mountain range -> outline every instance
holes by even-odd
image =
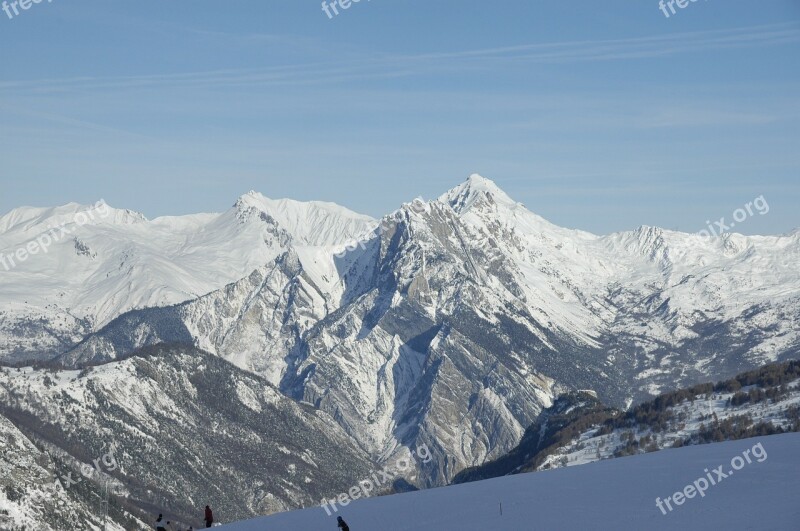
[[[768,363],[796,358],[800,349],[800,230],[782,236],[746,236],[729,232],[716,238],[649,227],[602,236],[556,226],[528,210],[489,180],[475,175],[432,201],[413,200],[378,221],[331,203],[272,200],[250,191],[223,213],[146,219],[143,215],[104,204],[15,209],[0,219],[0,256],[22,258],[0,265],[0,361],[7,366],[37,366],[65,389],[30,383],[6,369],[2,385],[22,411],[34,416],[46,410],[37,406],[67,395],[80,404],[89,431],[69,439],[72,446],[97,431],[113,437],[119,423],[135,426],[130,441],[159,429],[162,414],[190,429],[221,430],[257,440],[246,451],[275,457],[276,413],[265,413],[265,405],[294,412],[283,421],[298,428],[302,442],[291,453],[308,450],[319,467],[334,469],[324,482],[298,461],[295,470],[319,487],[265,484],[260,490],[276,498],[268,502],[256,495],[237,517],[302,505],[424,444],[434,457],[405,479],[418,488],[446,485],[462,470],[497,459],[516,447],[539,416],[565,394],[588,389],[609,407],[626,408],[666,391],[730,376]],[[227,410],[218,424],[203,424],[198,393],[213,396],[215,386],[242,411],[256,409],[251,420]],[[196,485],[201,476],[185,470],[159,495],[135,494],[157,506],[183,485]],[[342,449],[348,472],[318,458],[329,444]],[[252,487],[242,461],[228,464],[243,473],[232,480],[239,492]],[[44,241],[58,226],[60,237],[36,253],[17,253]],[[185,456],[216,456],[213,439],[201,449],[187,449]],[[169,429],[169,440],[182,449],[191,444]],[[184,515],[189,509],[185,496],[171,503]],[[127,399],[147,409],[123,411]],[[4,414],[19,428],[22,418],[7,410]],[[61,438],[71,430],[56,421]]]

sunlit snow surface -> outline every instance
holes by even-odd
[[[356,501],[339,510],[353,531],[389,531],[412,530],[448,531],[603,530],[712,530],[716,529],[791,530],[800,528],[800,434],[794,433],[663,451],[552,471],[518,475],[413,493]],[[320,531],[336,529],[335,516],[328,516],[322,508],[317,507],[223,526],[220,531],[265,531],[269,530]],[[731,459],[760,443],[768,456],[760,463],[756,459],[706,491],[704,497],[695,496],[663,515],[656,505],[656,497],[664,499],[721,465],[725,474],[731,471]]]

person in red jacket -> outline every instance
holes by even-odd
[[[207,505],[206,504],[205,511],[205,517],[206,527],[209,528],[212,526],[213,522],[213,514],[211,508]]]

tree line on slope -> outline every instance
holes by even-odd
[[[607,435],[621,430],[621,444],[613,449],[612,455],[618,457],[660,450],[655,434],[664,434],[676,428],[683,429],[687,414],[675,408],[682,404],[691,404],[698,400],[710,400],[716,395],[734,393],[725,405],[734,408],[749,404],[776,402],[786,398],[792,391],[787,384],[800,379],[800,360],[766,365],[720,382],[699,384],[683,389],[665,393],[625,411],[605,407],[597,401],[587,400],[587,396],[569,395],[559,398],[550,410],[545,410],[540,418],[528,429],[520,444],[509,453],[483,465],[466,469],[456,476],[454,483],[460,483],[514,473],[535,471],[551,457],[582,434],[596,428],[595,436]],[[784,422],[782,426],[761,419],[755,420],[751,414],[735,415],[720,421],[715,414],[701,416],[702,423],[696,433],[676,440],[672,446],[676,447],[800,431],[800,408],[791,405],[783,410],[781,416]],[[565,401],[577,407],[564,408]],[[551,410],[563,408],[566,413]]]

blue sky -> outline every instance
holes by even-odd
[[[21,205],[41,206],[106,199],[111,205],[139,210],[148,216],[224,210],[251,188],[270,196],[329,200],[377,217],[416,197],[433,198],[478,171],[535,212],[560,225],[605,233],[648,224],[694,232],[763,194],[771,210],[736,227],[744,233],[783,233],[800,225],[800,0],[700,0],[666,18],[655,0],[566,1],[364,0],[330,20],[317,0],[207,0],[112,2],[105,0],[45,0],[11,18],[0,11],[0,213]]]

